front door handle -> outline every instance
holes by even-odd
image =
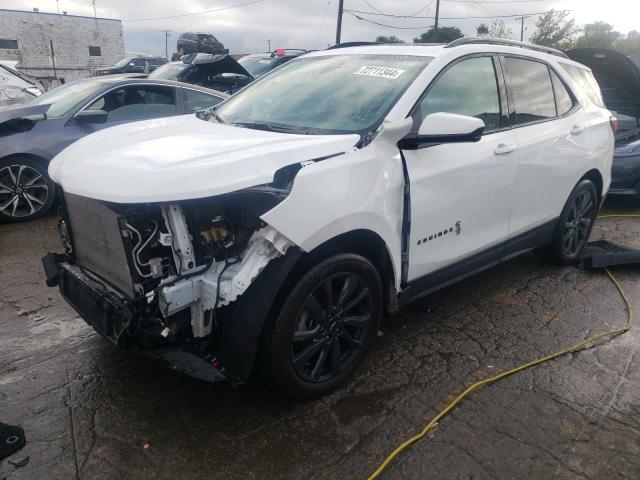
[[[570,131],[571,135],[578,135],[584,132],[585,131],[585,127],[576,125],[575,127],[574,125]]]
[[[516,151],[518,147],[517,145],[513,144],[499,144],[494,151],[495,156],[496,155],[503,155],[512,153]]]

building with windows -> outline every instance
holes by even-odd
[[[89,76],[93,69],[110,66],[125,56],[123,33],[121,20],[70,15],[35,11],[23,11],[0,9],[0,60],[17,60],[20,70],[41,80],[46,87]]]

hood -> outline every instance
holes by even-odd
[[[304,135],[269,132],[212,123],[198,119],[194,114],[133,123],[106,129],[83,138],[62,151],[49,165],[49,176],[67,192],[106,201],[121,203],[159,202],[203,198],[227,193],[249,187],[272,182],[275,172],[284,166],[341,153],[353,148],[360,139],[358,135]]]
[[[44,115],[48,110],[51,104],[46,104],[42,105],[37,105],[23,106],[15,108],[12,108],[0,111],[0,124],[10,120],[28,117]]]
[[[640,107],[640,68],[628,57],[622,53],[607,49],[595,48],[580,48],[565,52],[572,60],[582,63],[591,69],[602,91],[605,102],[608,109],[638,118]]]
[[[181,57],[181,61],[186,64],[193,65],[206,65],[208,75],[215,75],[225,73],[229,73],[243,75],[253,79],[251,74],[240,64],[235,59],[229,55],[223,54],[213,55],[215,54],[195,53]]]

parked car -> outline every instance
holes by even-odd
[[[95,76],[132,73],[139,74],[147,74],[154,71],[159,67],[166,64],[167,60],[161,57],[143,56],[125,57],[110,67],[97,69],[92,73]]]
[[[56,189],[47,172],[48,163],[55,155],[80,138],[102,129],[141,120],[186,114],[215,105],[227,96],[223,93],[200,87],[165,81],[154,81],[125,78],[97,77],[68,83],[46,93],[35,99],[28,105],[0,112],[0,221],[11,222],[31,220],[45,214],[51,207],[54,201]]]
[[[243,66],[229,55],[215,55],[199,53],[182,56],[180,61],[172,62],[159,68],[147,77],[153,80],[173,80],[205,87],[232,94],[252,81],[253,77]]]
[[[76,142],[57,156],[49,167],[50,175],[64,193],[61,228],[66,253],[50,254],[43,258],[48,286],[58,285],[63,296],[91,326],[118,346],[167,360],[179,369],[207,379],[227,378],[237,385],[247,381],[259,350],[261,364],[284,390],[298,397],[315,397],[333,390],[352,373],[375,338],[382,315],[460,279],[533,248],[553,261],[566,265],[578,260],[609,186],[614,139],[610,112],[601,106],[600,92],[575,81],[577,74],[591,79],[591,71],[557,51],[521,43],[466,39],[443,46],[372,46],[314,52],[287,63],[205,113],[111,128]]]
[[[267,73],[281,65],[308,52],[306,50],[298,49],[282,49],[280,48],[271,53],[253,54],[244,56],[238,60],[238,63],[244,67],[255,79]]]
[[[582,48],[568,51],[567,56],[591,68],[602,92],[604,104],[617,116],[619,126],[616,137],[616,145],[613,162],[612,175],[612,184],[609,191],[609,195],[640,195],[640,68],[630,58],[623,54],[612,50],[596,48]]]
[[[220,54],[228,54],[228,49],[225,49],[223,44],[212,35],[207,33],[201,33],[187,32],[180,35],[177,40],[177,48],[179,56],[195,53]]]
[[[21,105],[32,100],[43,92],[41,84],[34,78],[17,70],[16,66],[17,62],[10,62],[0,61],[0,109],[11,106]]]

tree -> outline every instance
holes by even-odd
[[[632,55],[640,53],[640,32],[635,30],[628,33],[625,37],[618,40],[615,45],[615,49],[627,55]]]
[[[376,37],[376,43],[384,43],[391,44],[400,43],[404,43],[404,41],[399,39],[399,38],[394,35],[390,35],[392,36],[380,36]]]
[[[586,47],[611,49],[622,36],[619,31],[615,31],[613,25],[607,23],[602,21],[597,21],[597,22],[585,25],[581,36],[577,39],[576,44],[577,47]]]
[[[575,24],[575,19],[569,18],[570,12],[556,11],[552,9],[547,12],[539,18],[536,23],[536,30],[531,37],[531,42],[537,44],[557,48],[563,50],[572,48],[575,44],[575,38],[579,31]]]
[[[421,34],[412,41],[415,43],[447,43],[462,37],[465,36],[458,27],[439,27],[436,34],[434,27],[432,27],[426,32]]]
[[[514,35],[512,29],[508,27],[503,20],[494,20],[488,28],[488,36],[493,38],[504,39],[513,39]]]
[[[489,33],[489,28],[487,24],[483,23],[482,23],[476,27],[477,36],[478,35],[488,35]]]

